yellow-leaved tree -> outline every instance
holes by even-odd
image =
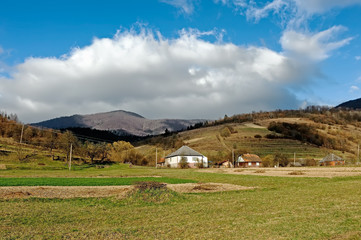
[[[131,163],[137,165],[145,165],[148,163],[143,155],[137,152],[133,145],[128,142],[122,141],[117,141],[119,142],[114,142],[110,147],[110,152],[109,156],[111,161],[115,162],[126,163]]]

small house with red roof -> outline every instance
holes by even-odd
[[[330,154],[325,157],[319,162],[321,166],[330,166],[343,165],[345,164],[345,160],[338,156],[334,154]]]
[[[262,165],[262,161],[260,157],[258,155],[252,154],[244,154],[240,156],[239,156],[235,164],[235,167],[244,167],[242,168],[251,167],[259,167]]]

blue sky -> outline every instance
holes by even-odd
[[[0,9],[0,110],[17,114],[22,122],[34,122],[65,115],[94,113],[122,109],[136,112],[148,118],[208,118],[215,119],[227,115],[260,110],[293,109],[313,104],[334,106],[344,101],[360,97],[361,79],[361,28],[359,17],[361,13],[361,0],[276,0],[262,1],[240,0],[177,0],[89,1],[17,1],[3,0]]]

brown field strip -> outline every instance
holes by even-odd
[[[361,167],[321,167],[317,168],[303,167],[296,168],[292,167],[285,167],[283,168],[224,168],[204,169],[198,170],[202,172],[219,173],[231,174],[246,175],[268,176],[283,177],[319,177],[328,178],[336,177],[361,176]],[[296,171],[303,174],[292,174]]]
[[[16,186],[12,187],[0,187],[0,199],[28,198],[32,197],[43,198],[58,198],[62,199],[73,198],[108,197],[113,197],[122,198],[126,197],[129,192],[134,189],[134,186]],[[188,183],[184,184],[167,184],[167,187],[172,190],[181,193],[195,193],[216,192],[227,191],[246,190],[253,189],[253,187],[246,187],[232,184],[212,183]]]

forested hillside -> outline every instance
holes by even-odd
[[[361,137],[361,112],[353,110],[347,110],[316,106],[312,106],[302,110],[280,110],[269,112],[257,112],[228,116],[212,122],[198,123],[181,132],[167,132],[161,135],[142,139],[130,139],[131,144],[125,141],[120,141],[109,132],[81,129],[74,130],[75,134],[70,131],[61,131],[49,129],[41,129],[19,123],[15,115],[1,114],[0,123],[1,148],[2,154],[13,154],[13,160],[22,161],[33,159],[42,152],[42,156],[49,159],[59,159],[65,162],[68,160],[71,147],[75,158],[79,159],[80,163],[93,163],[130,162],[134,164],[154,166],[156,150],[160,159],[183,145],[187,145],[204,154],[214,163],[235,158],[242,153],[254,153],[265,159],[280,157],[291,159],[295,158],[310,162],[320,160],[327,154],[331,152],[346,158],[347,162],[351,164],[359,161],[359,153],[358,148]]]

